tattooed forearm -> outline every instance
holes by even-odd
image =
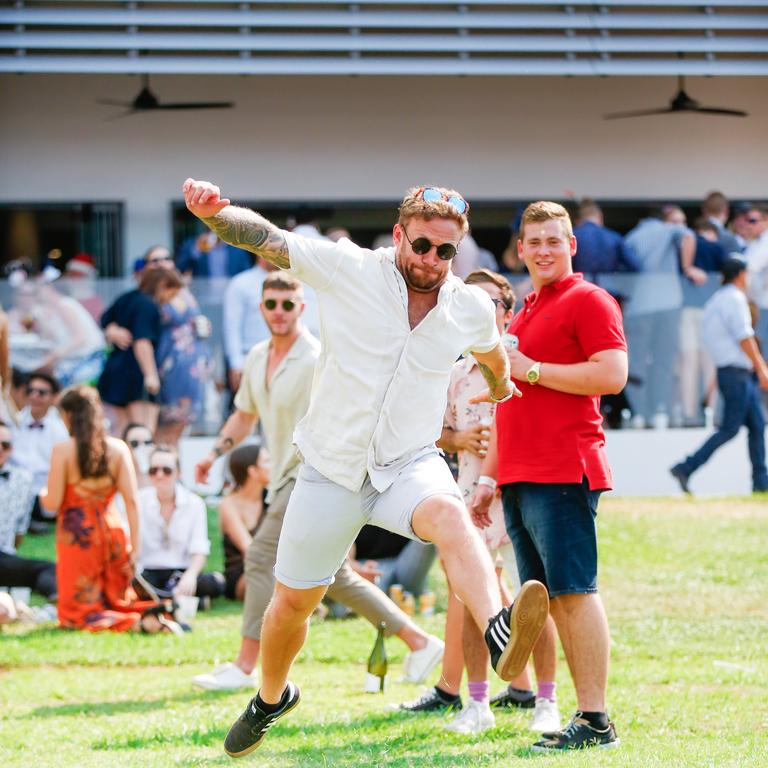
[[[479,369],[486,381],[488,385],[491,395],[495,399],[502,399],[512,390],[513,386],[510,380],[510,375],[509,364],[505,353],[499,347],[487,355],[482,355],[483,359],[478,359],[478,355],[475,355]]]
[[[218,440],[212,449],[214,454],[218,457],[231,450],[234,446],[234,440],[230,437],[223,437]]]
[[[287,269],[290,265],[288,247],[282,231],[266,219],[251,210],[229,205],[215,216],[203,219],[204,223],[221,239],[231,245],[250,251],[283,269]]]

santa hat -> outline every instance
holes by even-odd
[[[65,271],[68,276],[85,277],[96,277],[97,271],[93,259],[88,253],[80,252],[73,256],[66,264]]]

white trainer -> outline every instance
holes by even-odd
[[[404,675],[399,682],[420,684],[424,682],[428,676],[441,660],[444,652],[444,642],[433,635],[427,635],[427,645],[419,650],[410,652],[406,657],[404,663]]]
[[[546,732],[555,732],[560,730],[561,726],[560,721],[561,721],[559,709],[557,704],[544,697],[540,698],[536,697],[535,708],[532,720],[530,726],[530,730],[541,733]]]
[[[487,702],[481,702],[474,700],[470,700],[465,708],[458,713],[455,718],[446,725],[445,729],[455,733],[476,735],[495,727],[495,717]]]
[[[194,685],[207,690],[234,690],[242,688],[256,688],[256,680],[254,676],[246,673],[233,663],[228,662],[214,668],[212,672],[195,676],[192,681]]]

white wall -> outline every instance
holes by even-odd
[[[1,75],[0,80],[0,201],[123,200],[127,206],[127,255],[132,258],[151,242],[170,240],[169,202],[180,197],[179,186],[187,175],[216,180],[234,198],[287,200],[398,199],[405,187],[423,181],[456,185],[470,199],[564,197],[568,191],[605,198],[697,198],[716,187],[734,197],[766,198],[768,114],[765,78],[690,78],[687,91],[706,104],[748,109],[749,119],[696,115],[679,115],[607,122],[601,119],[602,112],[664,105],[675,91],[674,78],[309,78],[155,77],[151,85],[161,100],[220,99],[237,101],[237,109],[220,112],[155,112],[107,122],[120,109],[96,105],[97,98],[132,98],[139,89],[138,78],[126,76]]]

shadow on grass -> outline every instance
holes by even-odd
[[[116,715],[126,713],[142,713],[165,709],[176,704],[203,700],[222,699],[231,695],[233,691],[190,691],[192,692],[156,699],[135,699],[111,702],[82,702],[74,704],[63,704],[59,706],[43,706],[23,715],[24,719],[74,716],[89,715],[99,716],[104,715]]]
[[[395,713],[369,714],[361,718],[332,722],[296,723],[282,722],[269,738],[260,752],[266,762],[272,761],[282,766],[327,766],[357,768],[363,764],[372,768],[385,765],[389,768],[431,764],[439,756],[438,765],[447,765],[444,760],[456,756],[458,766],[467,759],[459,756],[467,749],[467,740],[461,736],[446,733],[442,728],[443,721],[429,718],[400,717]],[[174,750],[192,746],[222,749],[227,729],[217,727],[205,728],[197,727],[171,733],[159,730],[139,735],[102,739],[92,742],[91,749],[107,751],[162,748]],[[505,755],[521,758],[536,758],[529,747],[513,747],[508,741],[521,735],[497,728],[484,734],[483,738],[502,746]],[[472,765],[498,765],[499,755],[472,755]],[[228,758],[201,756],[194,764],[227,762]]]

